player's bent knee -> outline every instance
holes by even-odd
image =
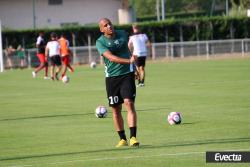
[[[134,105],[134,101],[131,99],[124,99],[124,104],[130,106],[130,105]]]

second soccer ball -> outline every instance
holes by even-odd
[[[95,111],[95,114],[97,118],[103,118],[107,117],[108,112],[105,106],[98,106]]]
[[[170,114],[169,112],[168,119],[168,123],[171,125],[180,124],[182,120],[181,115],[179,112],[171,112]]]

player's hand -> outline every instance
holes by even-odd
[[[132,55],[130,59],[130,62],[131,64],[136,62],[137,60],[137,56],[133,55]]]
[[[130,64],[134,63],[136,60],[135,56],[133,54],[130,58]]]
[[[139,56],[133,55],[132,55],[135,59],[135,63],[137,61],[138,57]]]

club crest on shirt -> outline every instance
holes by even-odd
[[[119,41],[117,40],[116,40],[113,42],[117,45],[119,45]]]

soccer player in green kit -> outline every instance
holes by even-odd
[[[124,123],[123,118],[121,112],[123,102],[127,112],[127,122],[130,129],[130,135],[129,146],[139,146],[139,143],[136,138],[137,128],[137,117],[134,104],[136,93],[135,81],[134,72],[134,68],[133,64],[136,60],[136,57],[131,54],[128,48],[128,36],[126,32],[122,30],[114,30],[112,23],[108,18],[102,18],[99,22],[99,26],[100,30],[103,34],[97,39],[96,44],[97,49],[99,53],[103,57],[105,65],[106,81],[106,88],[107,96],[109,101],[109,105],[112,109],[114,126],[119,135],[120,140],[116,146],[117,147],[127,146],[128,144],[126,136],[124,129]]]

